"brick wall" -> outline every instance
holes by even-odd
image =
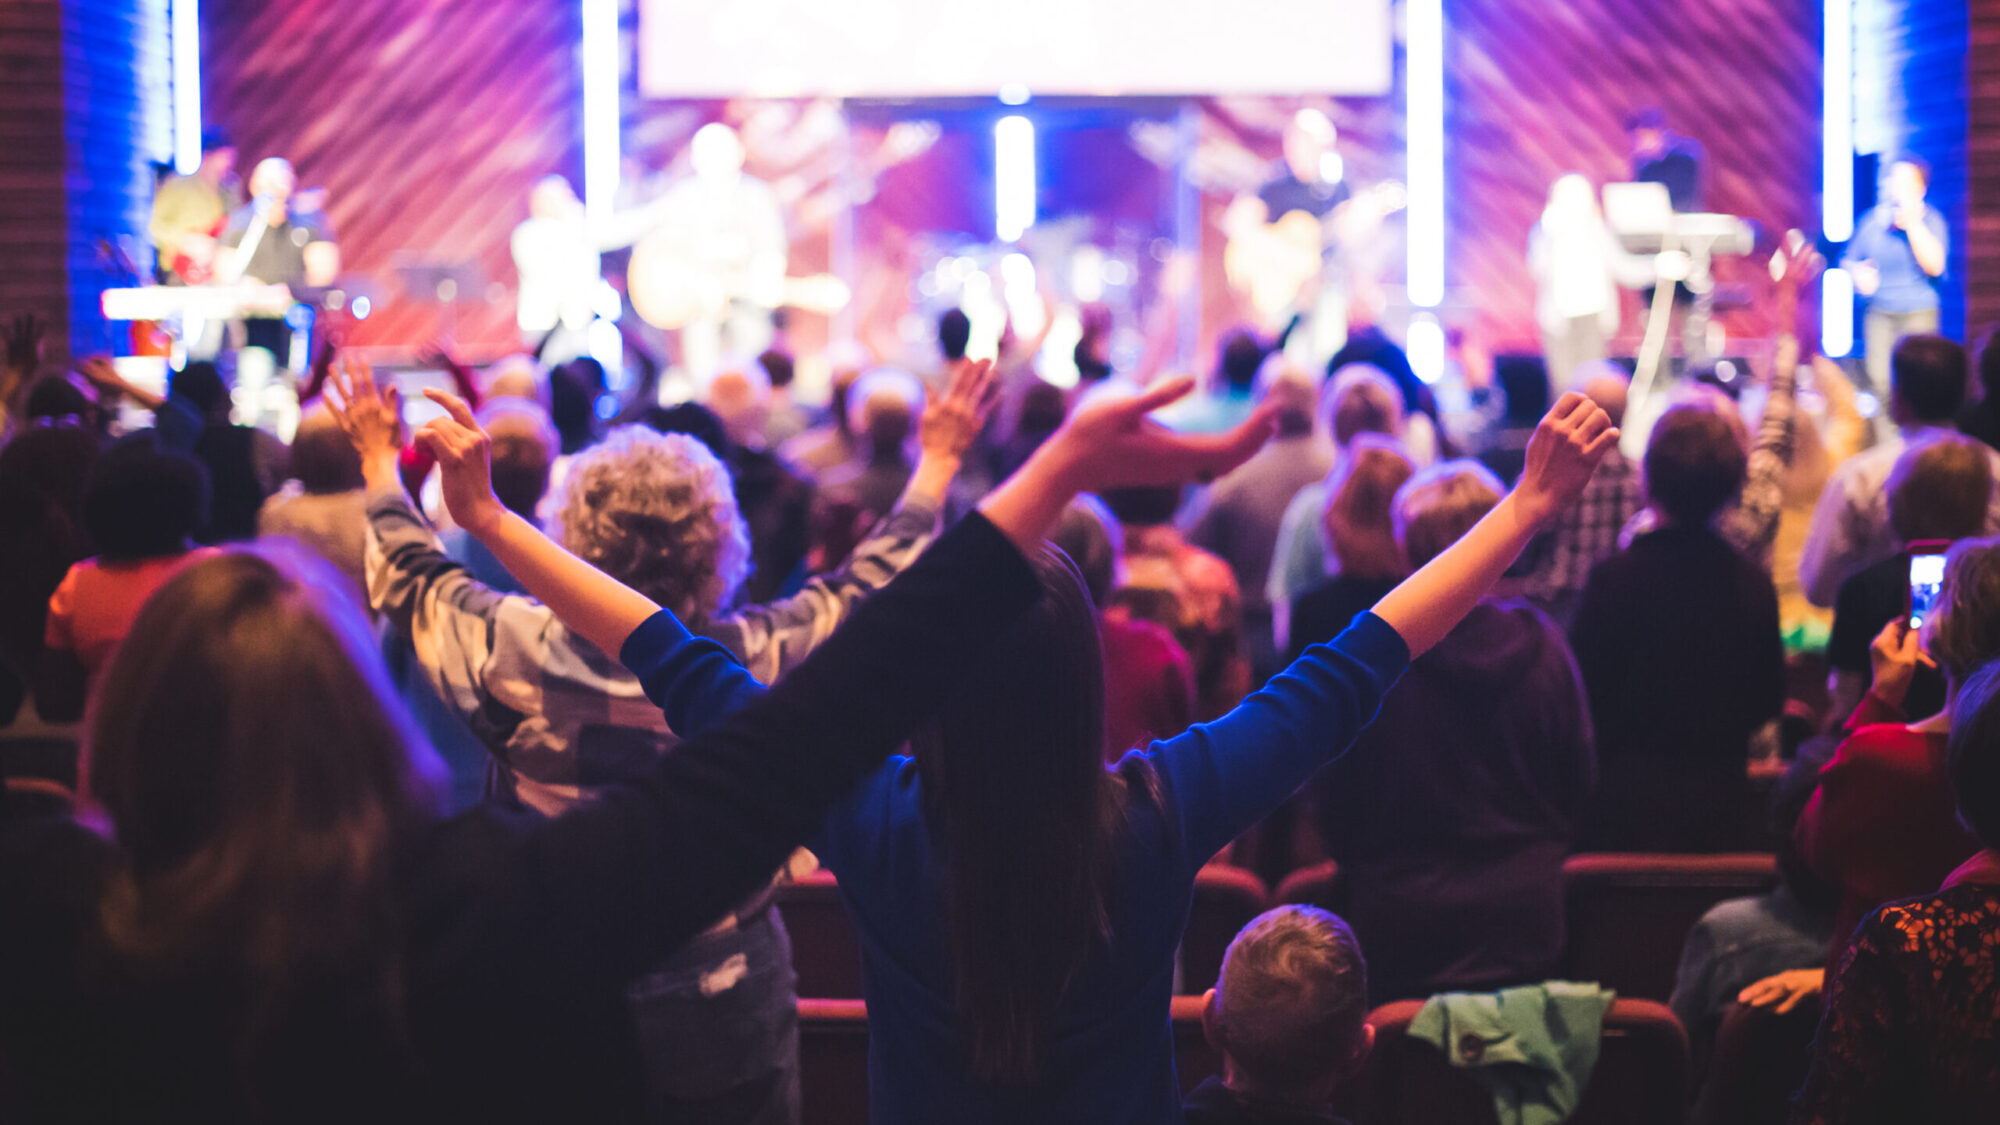
[[[34,311],[54,324],[67,323],[69,312],[65,247],[66,234],[62,20],[61,5],[55,0],[11,0],[0,4],[0,150],[8,154],[0,163],[0,317]],[[65,340],[50,341],[60,348]]]

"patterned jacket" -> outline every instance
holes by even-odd
[[[420,667],[447,707],[464,719],[493,756],[520,803],[548,815],[558,814],[604,784],[642,769],[679,740],[621,662],[569,631],[550,610],[532,598],[501,593],[474,580],[462,565],[447,557],[431,528],[400,490],[374,492],[368,499],[367,579],[370,604],[412,642]],[[743,607],[711,621],[703,633],[726,646],[759,682],[772,683],[830,635],[853,607],[915,560],[936,533],[937,505],[910,497],[879,522],[838,571],[811,579],[799,593],[773,603]]]

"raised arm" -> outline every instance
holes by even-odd
[[[914,561],[933,539],[944,499],[966,451],[979,432],[992,401],[991,361],[960,364],[946,393],[933,397],[926,407],[919,427],[921,457],[899,502],[833,572],[810,579],[796,595],[768,604],[748,606],[734,616],[742,635],[743,657],[755,676],[773,682],[826,638],[862,599],[880,589]]]
[[[1270,428],[1260,417],[1226,439],[1187,439],[1146,421],[1143,414],[1173,397],[1157,392],[1131,400],[1098,403],[1080,413],[1004,485],[993,516],[970,515],[881,593],[863,603],[840,630],[763,697],[662,757],[645,779],[608,787],[597,799],[536,829],[513,856],[513,869],[480,912],[496,932],[536,934],[533,967],[555,975],[538,983],[544,990],[624,978],[706,925],[754,887],[818,826],[829,804],[909,735],[996,638],[1039,598],[1040,585],[1019,544],[1038,545],[1046,525],[1078,489],[1159,482],[1220,473],[1249,457]],[[528,585],[571,582],[563,602],[606,627],[625,611],[624,595],[573,571],[593,569],[573,559],[553,561],[533,576],[514,570]],[[477,476],[467,462],[481,451],[455,413],[432,424],[435,442],[451,446],[440,459],[454,512],[471,502]],[[713,665],[716,650],[646,620],[630,641]],[[499,520],[473,525],[493,534]]]
[[[1350,745],[1411,659],[1441,638],[1482,598],[1534,533],[1575,498],[1617,435],[1604,411],[1574,391],[1559,402],[1533,436],[1521,484],[1475,527],[1409,578],[1330,643],[1310,646],[1283,672],[1222,717],[1147,750],[1166,781],[1188,864],[1195,867],[1273,808]]]
[[[1542,526],[1573,502],[1619,434],[1603,410],[1578,392],[1566,393],[1541,422],[1528,444],[1525,469],[1517,487],[1460,539],[1395,588],[1375,606],[1374,613],[1399,633],[1414,660],[1449,632],[1488,591]]]

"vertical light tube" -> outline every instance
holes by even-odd
[[[1852,236],[1855,209],[1853,123],[1853,0],[1824,0],[1822,143],[1823,176],[1822,187],[1822,224],[1825,237],[1831,242],[1845,242]]]
[[[171,77],[173,112],[174,166],[178,174],[189,175],[196,171],[200,164],[202,121],[199,9],[198,0],[170,0]]]
[[[1443,0],[1409,0],[1406,10],[1406,110],[1408,211],[1407,216],[1407,289],[1410,302],[1418,308],[1435,308],[1443,303],[1445,292],[1444,140],[1444,29]]]
[[[1843,269],[1831,268],[1824,273],[1821,283],[1821,319],[1822,325],[1821,352],[1832,359],[1850,355],[1853,345],[1854,288],[1851,275]]]
[[[994,127],[994,184],[996,236],[1003,242],[1017,241],[1036,221],[1035,131],[1032,123],[1026,116],[1010,115],[998,120]]]
[[[619,182],[621,161],[620,80],[618,0],[581,0],[581,61],[583,136],[584,196],[586,215],[594,225],[610,219]]]

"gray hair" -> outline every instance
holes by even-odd
[[[699,629],[715,613],[732,603],[749,569],[749,534],[737,505],[729,472],[702,442],[683,434],[660,434],[639,425],[615,429],[603,442],[574,456],[555,517],[560,540],[567,549],[676,613],[690,628]]]

